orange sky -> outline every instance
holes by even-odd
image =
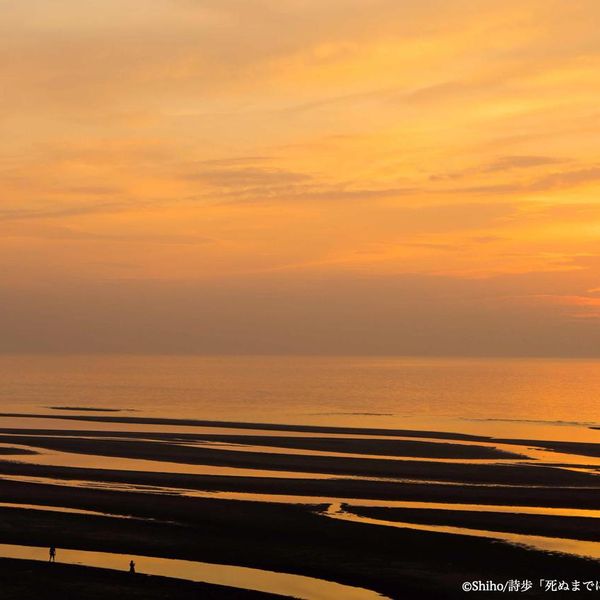
[[[105,0],[99,4],[72,0],[0,2],[1,121],[0,288],[5,299],[2,351],[254,352],[481,354],[600,354],[599,189],[600,6],[596,0],[328,0]]]

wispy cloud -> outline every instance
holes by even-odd
[[[481,167],[481,171],[490,173],[503,172],[515,169],[525,169],[543,166],[561,164],[569,161],[569,159],[558,157],[528,155],[517,155],[513,156],[502,156]]]
[[[185,234],[172,234],[125,232],[120,234],[114,233],[105,233],[88,231],[71,227],[44,224],[31,228],[26,228],[18,224],[5,224],[0,231],[1,235],[7,238],[11,237],[18,238],[32,238],[48,240],[61,241],[112,243],[159,245],[194,245],[212,243],[213,239],[201,235]]]
[[[586,184],[600,182],[600,167],[593,166],[566,171],[554,172],[528,180],[524,180],[450,188],[446,191],[457,194],[511,195],[526,192],[536,192],[574,188]]]
[[[92,203],[85,205],[55,207],[32,209],[27,208],[21,209],[0,209],[0,221],[15,221],[39,219],[59,219],[67,217],[98,214],[105,214],[131,210],[131,203],[127,202],[105,202],[101,203]]]

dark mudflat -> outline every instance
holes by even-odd
[[[529,550],[493,540],[334,520],[322,514],[327,504],[316,505],[314,497],[351,498],[549,507],[600,508],[600,482],[594,474],[531,464],[485,464],[386,459],[381,454],[393,451],[399,456],[429,452],[494,452],[493,448],[445,443],[433,444],[425,440],[392,440],[394,436],[494,442],[491,438],[437,432],[324,427],[117,417],[55,415],[50,419],[220,427],[256,430],[255,434],[178,433],[96,432],[3,429],[0,442],[96,456],[97,464],[102,465],[102,456],[269,470],[336,474],[336,479],[313,479],[310,474],[286,478],[187,474],[156,472],[37,465],[18,462],[18,457],[0,459],[0,475],[47,477],[67,483],[71,480],[162,488],[303,496],[309,504],[299,505],[170,496],[157,493],[126,492],[0,479],[0,502],[67,507],[137,517],[133,519],[0,507],[0,542],[112,552],[238,565],[310,576],[375,590],[395,599],[449,599],[471,597],[461,591],[462,581],[528,579],[537,582],[542,578],[597,580],[597,561]],[[382,519],[549,535],[596,541],[595,521],[586,518],[437,511],[422,509],[364,509],[352,507],[348,510]],[[16,577],[29,591],[22,597],[96,599],[92,595],[61,588],[54,596],[42,595],[53,586],[40,575]],[[91,591],[102,590],[99,597],[138,598],[121,574],[98,575],[120,581],[94,580]],[[239,451],[202,447],[201,441],[287,448],[290,453]],[[164,598],[211,598],[208,588],[198,593],[197,584],[164,582],[153,587],[178,585],[178,596],[165,589]],[[360,453],[379,448],[381,458],[295,455],[292,449]],[[379,440],[362,440],[356,437],[330,438],[324,434],[365,435],[379,436]],[[531,441],[530,445],[560,450],[563,446]],[[523,597],[548,597],[538,587]],[[210,593],[241,593],[213,586]],[[277,437],[258,434],[260,429],[281,433]],[[402,478],[407,481],[374,480],[367,477]],[[516,445],[530,444],[527,440],[501,440]],[[317,433],[321,436],[295,437],[291,433]],[[475,594],[479,599],[498,595]],[[76,587],[79,575],[73,572]]]
[[[194,475],[70,467],[53,467],[5,461],[0,461],[0,474],[51,478],[59,480],[82,480],[133,485],[179,488],[192,490],[234,492],[258,494],[306,496],[308,502],[313,497],[349,498],[505,505],[600,509],[600,488],[590,488],[511,486],[451,485],[424,483],[406,483],[349,479],[329,479],[252,477],[211,475]],[[35,497],[36,491],[30,490],[31,494]],[[72,487],[66,491],[71,494]]]
[[[80,406],[49,406],[45,408],[52,410],[65,411],[97,412],[110,413],[120,412],[127,409],[108,408],[82,407]]]
[[[541,577],[580,579],[597,577],[597,562],[528,550],[489,540],[337,521],[318,514],[312,508],[251,502],[209,500],[92,490],[85,490],[86,498],[79,499],[90,507],[119,509],[158,519],[171,518],[175,523],[122,519],[7,508],[0,508],[0,543],[26,544],[95,550],[239,565],[311,576],[375,590],[397,599],[412,598],[464,598],[459,586],[464,580],[528,578],[536,581]],[[0,497],[4,498],[4,483],[0,483]],[[541,594],[527,596],[546,597]]]
[[[12,455],[16,456],[21,455],[34,455],[38,453],[35,451],[23,448],[16,448],[0,447],[0,455],[10,456]]]
[[[120,431],[43,429],[0,428],[0,434],[28,436],[81,437],[137,439],[164,441],[175,443],[194,443],[203,442],[271,447],[331,452],[407,457],[466,459],[516,459],[525,457],[519,454],[505,451],[489,446],[408,440],[378,439],[338,437],[294,437],[279,435],[243,435],[199,433],[199,434]]]
[[[252,430],[350,435],[366,435],[384,437],[411,437],[461,441],[501,443],[509,445],[530,446],[542,448],[559,452],[566,452],[586,456],[600,457],[600,443],[574,442],[558,442],[545,440],[500,438],[451,432],[421,430],[373,428],[339,427],[308,425],[299,425],[206,420],[115,416],[39,414],[19,413],[0,413],[0,417],[36,418],[92,422],[141,424],[175,426],[221,428]],[[595,426],[590,429],[600,429]]]
[[[51,564],[36,561],[7,559],[0,559],[0,597],[4,600],[104,600],[111,598],[121,600],[199,600],[200,598],[210,600],[280,600],[285,597],[239,589],[139,574],[132,576],[128,573],[121,573],[109,570],[71,565]]]
[[[516,464],[490,464],[435,462],[412,460],[400,461],[392,459],[288,454],[248,451],[225,450],[149,441],[110,439],[66,438],[35,436],[0,435],[0,442],[31,447],[97,456],[104,456],[223,467],[336,475],[434,481],[461,483],[506,485],[571,486],[600,487],[600,479],[594,474],[552,467]]]

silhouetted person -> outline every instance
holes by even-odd
[[[56,548],[53,546],[51,546],[49,550],[49,562],[55,562],[56,552]]]
[[[129,564],[129,573],[134,574],[135,574],[135,563],[132,559]]]

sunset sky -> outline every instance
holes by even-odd
[[[167,0],[0,0],[1,125],[0,282],[0,352],[278,353],[474,355],[600,355],[600,4],[593,0]]]

